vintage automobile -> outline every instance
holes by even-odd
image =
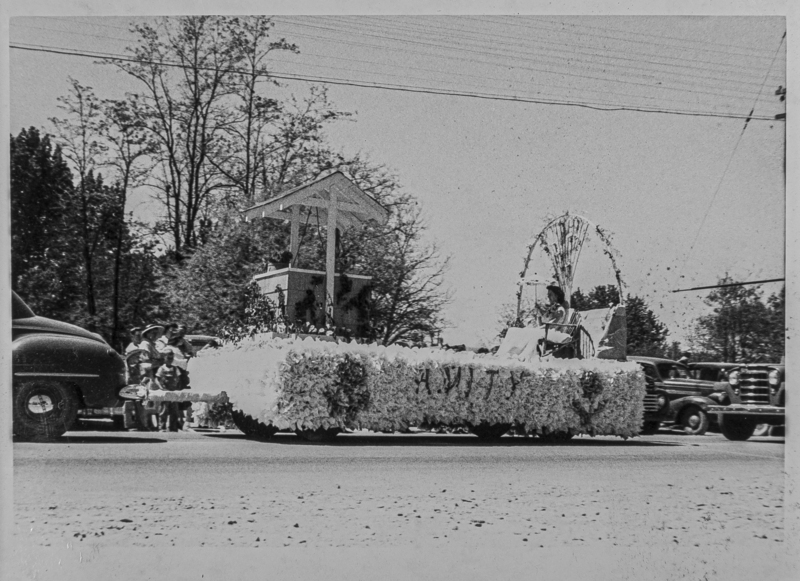
[[[196,351],[200,350],[207,347],[219,347],[222,343],[218,337],[210,335],[186,335],[185,338]]]
[[[711,425],[711,419],[708,414],[708,406],[718,404],[723,396],[726,384],[719,381],[720,373],[736,364],[695,364],[694,368],[669,359],[639,356],[630,356],[629,359],[648,366],[654,373],[657,385],[667,393],[670,409],[664,421],[673,421],[691,435],[704,435]],[[709,377],[710,373],[717,380],[701,379],[697,377]]]
[[[767,424],[776,428],[785,425],[785,407],[786,401],[785,378],[785,364],[752,363],[740,366],[730,371],[724,397],[718,404],[709,407],[708,412],[718,416],[723,435],[730,440],[748,440],[754,433],[758,424]]]
[[[13,432],[18,440],[47,441],[60,437],[74,425],[79,409],[101,408],[121,405],[121,400],[139,398],[126,392],[127,379],[125,362],[122,357],[104,341],[101,336],[70,324],[35,315],[19,296],[12,292],[12,400]]]
[[[644,423],[641,431],[642,435],[651,435],[657,432],[661,423],[667,421],[671,415],[671,411],[668,393],[664,388],[663,384],[653,363],[648,361],[637,361],[642,368],[645,374],[646,386],[646,392],[644,400]]]

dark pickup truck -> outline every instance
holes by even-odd
[[[124,359],[98,335],[77,326],[35,315],[16,293],[12,293],[12,411],[14,436],[20,440],[46,441],[58,438],[71,428],[76,419],[79,409],[108,407],[121,405],[121,399],[139,399],[137,395],[129,395],[126,390],[127,378]]]
[[[752,436],[758,424],[767,424],[773,426],[784,426],[786,397],[785,382],[785,364],[754,363],[739,366],[729,373],[724,398],[719,405],[709,406],[708,413],[717,415],[724,436],[730,440],[747,440]]]

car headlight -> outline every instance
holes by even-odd
[[[667,398],[663,395],[659,395],[657,398],[657,404],[659,408],[664,408],[667,403]]]
[[[771,386],[775,386],[779,385],[780,381],[780,374],[779,370],[776,369],[771,371],[768,376],[768,381]]]
[[[733,371],[729,373],[728,377],[728,381],[731,386],[738,386],[739,384],[740,372],[738,371]]]

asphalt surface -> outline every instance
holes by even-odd
[[[524,574],[533,568],[545,578],[684,579],[784,578],[783,489],[783,438],[754,438],[746,442],[730,442],[717,433],[696,437],[667,432],[633,439],[580,437],[565,443],[543,443],[534,438],[505,437],[491,444],[469,435],[408,435],[342,434],[330,443],[309,444],[288,433],[266,441],[246,440],[239,432],[139,433],[94,431],[70,433],[56,444],[14,443],[15,560],[21,578],[57,579],[162,578],[165,570],[145,564],[160,561],[174,579],[250,578],[263,570],[258,563],[287,578],[485,578],[499,574]]]

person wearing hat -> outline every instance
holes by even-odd
[[[152,379],[156,369],[163,361],[163,356],[156,347],[156,342],[163,332],[163,327],[159,325],[151,324],[142,331],[142,341],[138,347],[143,350],[140,356],[142,375]]]
[[[125,353],[126,355],[134,350],[139,348],[138,346],[142,340],[141,327],[134,327],[130,329],[131,341],[125,349]]]

